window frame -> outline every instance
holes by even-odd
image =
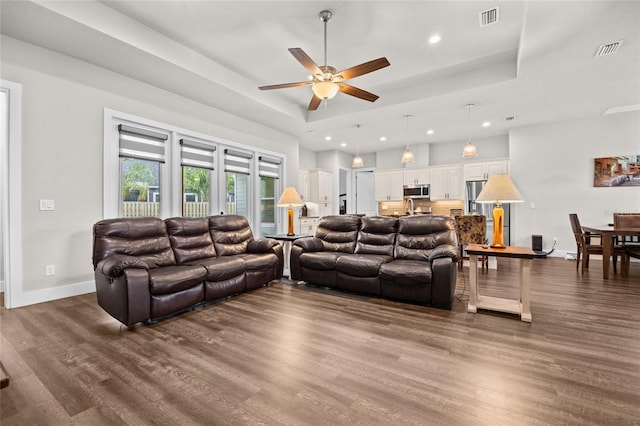
[[[247,217],[256,238],[260,238],[260,192],[259,157],[264,156],[280,160],[280,174],[276,196],[276,201],[286,184],[284,173],[286,169],[286,155],[281,153],[204,134],[126,113],[104,108],[103,156],[103,218],[116,218],[122,216],[118,123],[149,130],[169,134],[165,151],[165,163],[160,163],[160,218],[182,216],[182,172],[180,139],[188,139],[198,141],[215,146],[214,167],[210,189],[210,215],[216,215],[226,211],[226,174],[224,168],[224,148],[251,154],[247,213]],[[282,209],[276,206],[276,231],[284,230]]]

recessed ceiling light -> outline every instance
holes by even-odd
[[[347,145],[347,143],[343,142],[339,145],[342,147],[346,147]]]
[[[325,137],[325,141],[331,141],[332,139],[332,137],[328,135],[326,136]]]
[[[426,134],[429,135],[433,135],[435,133],[433,129],[428,129],[430,130],[427,130]]]
[[[429,39],[429,43],[434,44],[438,43],[441,39],[440,35],[436,34],[433,34]]]
[[[387,140],[386,136],[381,136],[380,138],[380,142],[381,141],[383,142]]]
[[[489,127],[491,124],[491,122],[487,121],[486,121],[482,123],[482,126],[485,127]]]

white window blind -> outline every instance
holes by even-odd
[[[214,154],[216,147],[212,145],[201,142],[185,139],[180,139],[181,149],[181,166],[187,166],[214,170],[215,159]]]
[[[249,175],[251,170],[251,161],[254,156],[250,153],[242,152],[229,149],[225,149],[224,152],[225,152],[224,163],[226,172],[231,172],[244,174]]]
[[[264,156],[259,156],[259,161],[258,165],[259,171],[259,176],[264,177],[269,177],[277,179],[281,178],[280,177],[280,171],[281,159]]]
[[[168,134],[159,133],[122,124],[118,125],[119,137],[119,156],[122,157],[134,158],[143,160],[156,161],[161,163],[165,163],[165,143],[168,138]]]

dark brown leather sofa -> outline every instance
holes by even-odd
[[[152,217],[108,219],[97,222],[93,228],[93,259],[98,303],[102,308],[125,325],[130,326],[139,322],[151,322],[199,305],[239,293],[257,288],[282,277],[284,262],[282,246],[274,239],[255,240],[247,219],[236,215],[220,215],[206,218],[191,218],[177,217],[164,220]]]
[[[450,217],[426,215],[399,217],[342,215],[324,217],[319,222],[315,236],[298,239],[293,243],[290,260],[291,278],[312,284],[354,292],[363,293],[447,309],[451,309],[455,289],[457,268],[458,246],[454,219]]]

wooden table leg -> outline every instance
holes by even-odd
[[[469,265],[470,287],[470,296],[468,306],[468,312],[477,313],[478,291],[478,282],[477,266],[478,256],[474,254],[469,254]]]
[[[609,276],[609,271],[611,255],[613,250],[613,235],[608,233],[602,233],[603,260],[603,278],[608,280]]]
[[[525,322],[532,322],[532,316],[530,306],[530,279],[531,259],[520,259],[520,279],[521,295],[520,299],[521,305],[521,320]]]

